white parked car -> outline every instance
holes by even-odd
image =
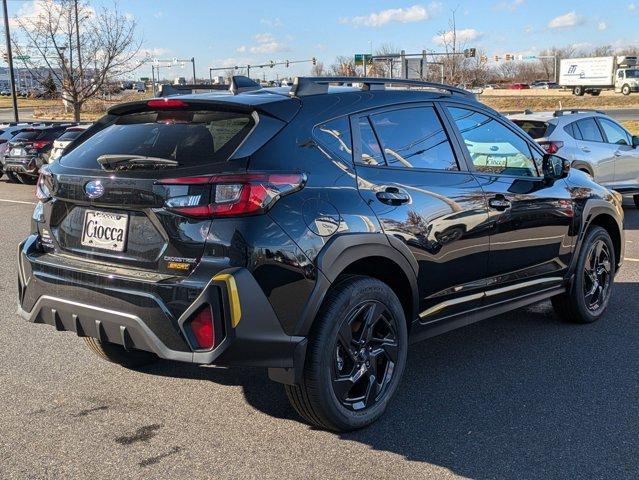
[[[85,130],[91,125],[87,124],[85,125],[77,125],[70,127],[59,137],[54,141],[52,150],[49,159],[49,163],[50,163],[59,158],[62,154],[65,148],[74,140]]]
[[[533,112],[529,111],[508,115],[508,118],[529,134],[549,153],[556,154],[571,161],[572,167],[590,174],[600,184],[624,194],[632,194],[637,208],[639,208],[639,137],[633,135],[611,118],[600,111],[586,110],[559,110],[554,112]]]

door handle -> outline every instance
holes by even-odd
[[[615,151],[614,154],[615,157],[618,157],[622,156],[622,153],[618,150],[619,151]]]
[[[511,207],[511,202],[504,197],[500,195],[490,198],[488,203],[490,207],[496,210],[502,211],[507,209]]]
[[[589,153],[591,152],[590,148],[586,147],[581,147],[581,150],[584,152]]]
[[[396,187],[387,187],[382,191],[376,192],[376,196],[379,201],[386,204],[395,206],[410,202],[410,196],[404,191]]]

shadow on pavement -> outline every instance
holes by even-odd
[[[553,314],[549,302],[500,316],[415,345],[410,349],[408,363],[400,389],[383,418],[376,424],[364,430],[338,436],[344,439],[360,442],[373,449],[402,455],[408,460],[440,465],[457,474],[476,479],[501,478],[639,478],[639,348],[639,321],[636,304],[639,287],[636,283],[617,283],[608,313],[600,322],[590,325],[563,324]],[[261,369],[215,369],[163,363],[145,371],[150,374],[201,379],[227,385],[242,385],[247,402],[255,408],[274,417],[296,419],[281,387],[269,381]]]

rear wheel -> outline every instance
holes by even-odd
[[[390,287],[377,279],[356,276],[347,278],[334,287],[325,300],[310,335],[305,367],[301,384],[293,386],[285,385],[287,395],[292,405],[306,421],[321,428],[338,431],[347,431],[368,426],[381,416],[397,388],[405,365],[407,346],[407,330],[405,317],[400,301]]]
[[[601,90],[592,90],[589,92],[591,96],[599,96],[601,92]]]
[[[622,86],[621,93],[624,95],[629,95],[631,92],[630,86],[626,84]]]
[[[16,174],[13,172],[5,172],[10,183],[20,183],[20,181]]]
[[[89,337],[84,337],[84,340],[89,348],[99,357],[110,362],[118,364],[126,368],[137,368],[157,362],[158,358],[155,354],[149,352],[138,350],[126,351],[124,347],[117,344],[106,342],[102,342],[97,339]]]
[[[578,96],[583,96],[585,92],[582,86],[576,86],[574,87],[573,88],[573,95]]]
[[[17,177],[19,182],[24,184],[27,185],[35,185],[37,182],[37,178],[24,174],[16,174]]]
[[[633,196],[634,203],[637,209],[638,208],[639,210],[639,194],[637,194]]]
[[[574,282],[570,291],[552,298],[552,303],[556,313],[564,320],[577,323],[590,323],[596,321],[602,316],[608,305],[611,293],[615,270],[615,253],[611,238],[607,231],[601,227],[595,227],[588,231],[579,255]]]

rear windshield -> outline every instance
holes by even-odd
[[[225,162],[250,132],[254,124],[251,114],[219,111],[163,111],[161,112],[145,112],[126,115],[117,118],[115,122],[94,134],[62,158],[61,163],[68,166],[92,169],[98,167],[97,158],[107,154],[127,154],[161,158],[178,161],[178,167],[186,167],[221,162]]]
[[[59,136],[61,129],[43,129],[41,130],[26,130],[21,132],[13,138],[19,140],[54,140]]]
[[[83,131],[84,130],[77,129],[75,130],[68,130],[63,133],[57,140],[65,141],[69,141],[73,140],[79,136]]]
[[[534,139],[536,139],[549,136],[555,128],[555,125],[541,121],[521,120],[513,120],[513,122],[521,128],[527,133]]]

